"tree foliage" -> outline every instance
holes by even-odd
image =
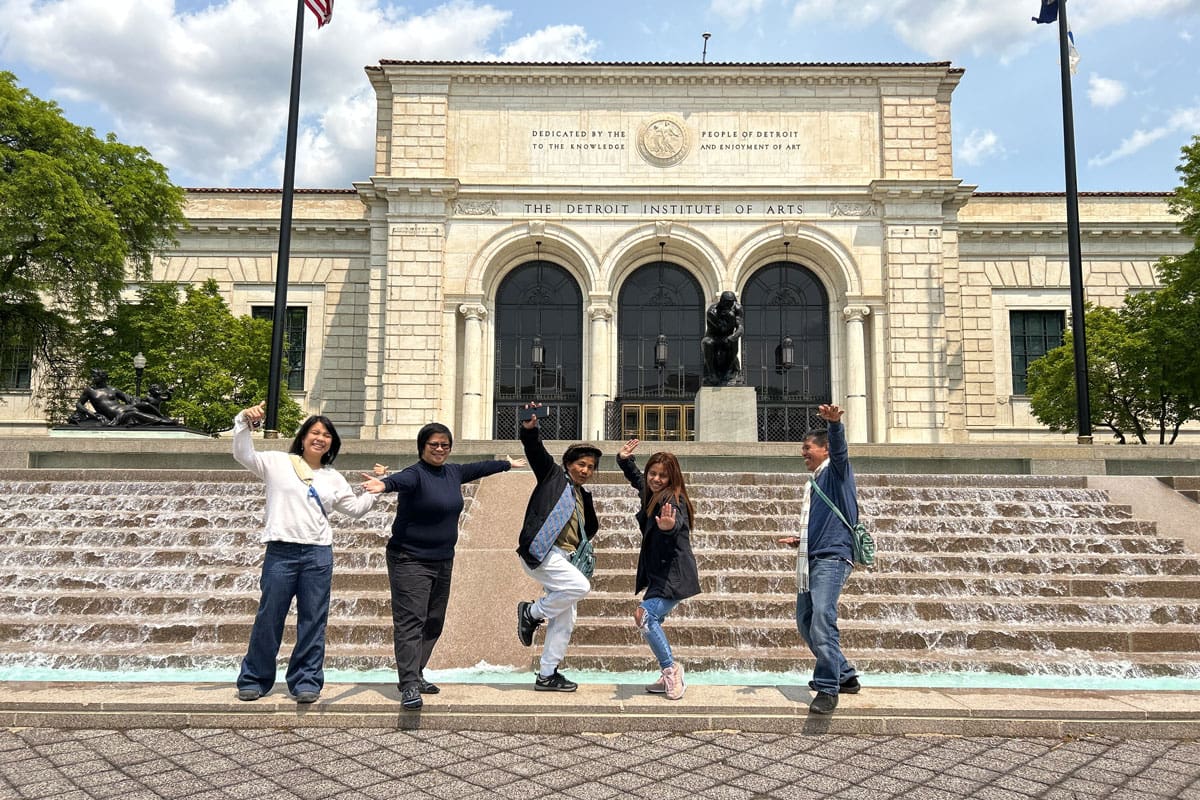
[[[1168,205],[1180,220],[1180,229],[1194,240],[1194,247],[1183,256],[1163,258],[1157,266],[1161,289],[1130,295],[1119,309],[1089,307],[1085,315],[1090,403],[1093,427],[1109,428],[1122,444],[1131,436],[1140,442],[1174,443],[1183,424],[1200,418],[1200,359],[1195,352],[1200,339],[1200,135],[1183,149],[1184,158],[1177,170],[1184,178]],[[1065,343],[1029,365],[1028,382],[1033,415],[1054,431],[1077,430],[1073,340],[1068,332]]]
[[[17,85],[14,74],[0,71],[0,336],[9,339],[18,334],[36,339],[41,366],[53,371],[60,362],[73,365],[77,330],[87,330],[86,323],[112,311],[127,280],[148,278],[154,255],[175,242],[173,231],[185,223],[182,211],[184,192],[169,181],[165,168],[150,158],[148,151],[118,142],[112,134],[101,140],[92,130],[69,123],[55,103],[43,101]]]
[[[110,384],[132,393],[136,377],[132,359],[139,350],[147,360],[142,382],[143,390],[154,382],[170,389],[173,394],[166,408],[169,416],[180,419],[188,426],[211,433],[229,428],[236,412],[267,398],[271,336],[271,322],[233,315],[219,293],[215,280],[181,289],[173,284],[148,284],[140,290],[138,303],[119,303],[114,314],[98,324],[111,335],[90,338],[84,360],[84,369],[101,368],[108,372]],[[303,415],[300,406],[286,394],[285,381],[280,390],[279,428],[283,433],[295,430]]]

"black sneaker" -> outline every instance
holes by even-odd
[[[532,603],[523,601],[518,603],[517,610],[517,632],[520,642],[525,646],[531,646],[534,632],[537,628],[544,620],[533,618],[530,613]]]
[[[428,694],[432,695],[440,693],[440,688],[436,685],[428,681],[422,677],[420,677],[418,683],[418,690],[420,694]]]
[[[240,701],[255,701],[261,698],[263,694],[259,689],[251,687],[239,689],[237,696]]]
[[[536,678],[535,685],[535,691],[541,691],[572,692],[576,691],[578,684],[568,679],[556,670],[552,675],[544,677],[540,675]]]
[[[316,702],[320,696],[320,692],[310,691],[301,691],[296,694],[295,697],[296,702],[300,704],[310,704]]]
[[[862,687],[855,675],[845,682],[839,685],[839,694],[855,694],[859,693]],[[809,681],[808,686],[810,690],[816,692],[818,690],[814,681]]]
[[[420,709],[423,705],[423,700],[420,693],[418,685],[414,685],[406,687],[401,690],[401,701],[404,708],[413,710]]]
[[[838,696],[822,692],[818,692],[809,707],[810,713],[825,715],[832,714],[838,703]]]

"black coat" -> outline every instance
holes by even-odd
[[[565,469],[550,456],[541,440],[539,428],[526,429],[522,426],[519,433],[526,458],[538,482],[528,502],[525,517],[519,538],[517,553],[533,569],[541,564],[529,551],[529,547],[561,496],[568,483],[568,478]],[[584,487],[580,487],[584,513],[584,531],[589,539],[595,539],[599,527],[591,495]]]
[[[659,528],[656,518],[660,512],[661,504],[655,505],[648,514],[645,507],[649,496],[642,471],[638,469],[633,458],[626,460],[618,458],[617,462],[630,483],[639,493],[639,508],[636,517],[642,537],[635,583],[635,594],[646,588],[645,598],[657,597],[674,600],[682,600],[701,593],[697,566],[690,542],[690,522],[686,507],[669,498],[664,502],[668,502],[676,509],[676,525],[671,531],[664,531]]]

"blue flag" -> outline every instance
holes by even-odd
[[[1059,5],[1059,0],[1042,0],[1042,5],[1039,16],[1031,18],[1034,22],[1041,24],[1046,23],[1052,23],[1056,21],[1058,17]]]

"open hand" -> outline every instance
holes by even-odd
[[[376,463],[373,468],[373,475],[377,477],[385,477],[388,473],[388,466]]]
[[[668,502],[664,502],[656,519],[657,524],[660,530],[667,531],[673,530],[676,524],[676,511],[675,506]]]
[[[619,450],[618,457],[621,460],[627,460],[631,458],[639,443],[640,443],[638,438],[632,438],[625,443]]]
[[[527,467],[528,463],[526,459],[522,458],[515,458],[505,455],[504,458],[510,464],[511,468],[520,469]]]
[[[844,413],[843,409],[836,405],[829,404],[818,406],[818,415],[823,419],[829,422],[840,422]]]
[[[800,542],[800,538],[795,536],[781,537],[777,541],[778,543],[795,548],[799,546]]]
[[[380,494],[384,492],[386,487],[383,481],[369,473],[361,472],[360,475],[367,479],[361,484],[361,488],[365,491],[372,494]]]

